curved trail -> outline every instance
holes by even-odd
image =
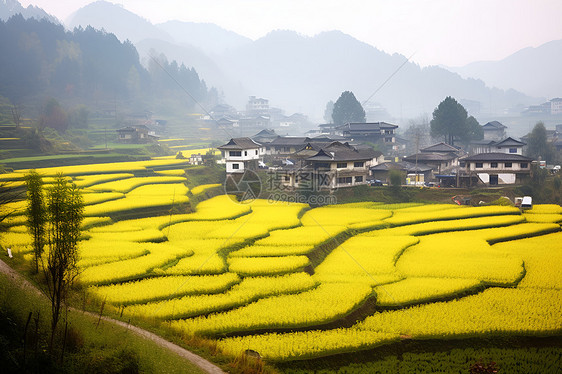
[[[113,319],[108,317],[102,316],[102,320],[118,325],[127,329],[139,336],[152,341],[158,345],[173,352],[183,358],[189,361],[207,373],[214,374],[225,374],[225,372],[217,366],[205,359],[173,343],[168,341],[153,333],[143,329],[118,320]],[[0,272],[8,276],[13,282],[23,288],[28,289],[40,295],[45,296],[41,291],[10,267],[0,258]],[[90,312],[86,312],[72,308],[70,309],[89,315],[95,318],[99,318],[99,315]]]

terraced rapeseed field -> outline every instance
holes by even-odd
[[[165,159],[135,163],[94,165],[85,172],[83,167],[51,168],[37,171],[48,177],[61,170],[84,190],[87,217],[80,246],[79,279],[89,297],[107,301],[108,308],[129,317],[157,320],[181,336],[203,335],[217,341],[218,348],[235,357],[248,349],[256,351],[265,359],[274,361],[307,359],[369,349],[407,339],[434,339],[485,338],[503,336],[562,336],[562,234],[560,230],[562,208],[555,205],[537,205],[523,214],[517,208],[500,206],[462,207],[450,204],[387,204],[368,202],[312,208],[305,204],[271,203],[265,200],[239,203],[226,194],[210,198],[184,211],[194,195],[205,196],[205,191],[218,185],[202,185],[190,191],[186,186],[185,161]],[[16,213],[5,221],[10,228],[0,236],[0,245],[11,248],[14,254],[31,260],[31,238],[26,232],[23,202],[9,205]],[[0,175],[0,180],[19,183],[26,171]],[[120,215],[138,210],[144,212],[141,218]],[[160,212],[157,216],[145,216],[150,209]]]

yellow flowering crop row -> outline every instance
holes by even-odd
[[[439,221],[464,218],[469,218],[496,215],[503,215],[514,214],[518,215],[521,213],[518,208],[506,206],[485,206],[483,207],[463,207],[455,209],[442,209],[431,211],[422,211],[420,212],[412,210],[395,212],[393,216],[384,220],[386,222],[392,225],[398,226],[402,225],[426,222],[431,221]]]
[[[91,287],[87,290],[101,299],[116,305],[123,305],[143,303],[165,299],[175,298],[187,295],[198,294],[207,294],[222,293],[234,285],[240,282],[241,279],[234,273],[226,273],[221,275],[201,276],[168,276],[151,278],[120,284],[105,286]]]
[[[222,186],[220,185],[222,184],[203,184],[205,185],[201,185],[194,187],[191,191],[191,192],[193,195],[197,195],[202,193],[209,189],[210,189]]]
[[[194,253],[188,249],[173,246],[167,243],[143,243],[150,253],[144,256],[126,260],[112,262],[96,266],[92,266],[85,269],[79,276],[79,281],[84,284],[88,285],[113,283],[141,278],[150,274],[153,269],[161,267],[179,258],[190,256]]]
[[[282,246],[270,246],[256,245],[252,245],[243,248],[239,250],[229,253],[229,257],[264,257],[287,256],[304,255],[311,252],[315,247],[312,245],[304,245]]]
[[[344,232],[348,229],[344,226],[304,226],[285,230],[278,230],[270,232],[270,236],[259,240],[254,243],[257,245],[275,245],[279,246],[294,245],[319,245]]]
[[[225,292],[220,294],[190,296],[158,302],[153,302],[141,305],[133,305],[125,309],[125,313],[129,315],[136,315],[166,319],[191,317],[243,306],[261,298],[307,291],[317,285],[309,275],[302,273],[296,273],[287,275],[274,277],[260,277],[246,278]]]
[[[174,176],[181,177],[185,177],[185,170],[181,169],[174,169],[170,170],[156,170],[155,173],[159,175],[168,176]]]
[[[461,232],[454,232],[435,234],[437,236],[450,239],[456,237],[470,237],[476,239],[482,239],[492,243],[542,235],[549,233],[560,231],[560,225],[551,223],[522,223],[507,227],[487,228],[475,230],[469,230]]]
[[[187,203],[190,199],[186,196],[187,192],[187,187],[182,184],[170,184],[166,185],[146,185],[139,187],[127,194],[121,199],[108,201],[98,204],[85,206],[84,216],[100,215],[109,214],[117,212],[150,207],[171,206],[175,204]]]
[[[362,284],[334,284],[322,284],[312,290],[293,295],[286,295],[261,299],[244,307],[221,313],[184,320],[172,321],[171,327],[181,333],[188,335],[197,334],[210,335],[275,328],[284,328],[288,329],[298,327],[318,325],[334,321],[348,314],[368,298],[372,293],[371,286]]]
[[[112,163],[92,164],[86,168],[82,165],[42,168],[36,169],[41,175],[50,176],[55,176],[59,173],[69,176],[94,174],[115,173],[121,172],[124,173],[135,171],[141,171],[156,167],[172,169],[177,168],[181,168],[188,165],[188,160],[172,159],[163,159],[161,160],[137,161]],[[21,170],[17,170],[12,177],[15,177],[19,174],[22,179],[26,173],[28,173],[30,169],[23,169]]]
[[[134,258],[146,255],[150,253],[150,249],[155,247],[151,244],[126,241],[91,240],[85,240],[80,242],[78,247],[80,259],[79,264],[80,267],[92,266],[94,264],[99,264],[123,260]]]
[[[535,213],[531,214],[525,213],[523,215],[525,219],[527,222],[542,223],[562,223],[562,214],[556,213],[557,214],[541,213]]]
[[[227,271],[227,266],[224,258],[215,253],[208,254],[196,254],[192,256],[180,259],[176,264],[163,270],[159,269],[154,270],[156,274],[169,275],[203,275],[220,274]]]
[[[454,279],[432,278],[408,278],[398,282],[385,285],[377,286],[374,290],[377,296],[377,305],[386,306],[404,306],[410,304],[430,301],[430,300],[459,294],[459,293],[478,289],[482,287],[482,282],[475,279]]]
[[[90,240],[101,241],[110,241],[108,242],[117,241],[144,242],[162,242],[166,240],[166,238],[163,233],[159,230],[155,229],[146,229],[144,230],[132,231],[120,233],[121,232],[87,232],[86,234]]]
[[[381,230],[377,230],[361,234],[361,236],[372,236],[417,235],[424,235],[442,232],[467,230],[494,227],[507,226],[525,222],[525,217],[518,215],[503,215],[501,216],[493,216],[462,219],[456,219],[445,221],[433,221],[395,227]]]
[[[531,334],[559,334],[562,329],[562,291],[556,290],[490,288],[478,294],[451,301],[426,304],[402,310],[381,312],[368,317],[353,328],[405,335],[418,339],[436,338],[440,339],[454,337],[468,337],[502,335],[509,333],[520,335]]]
[[[398,260],[396,267],[399,272],[409,277],[467,278],[480,280],[492,284],[503,284],[510,285],[515,283],[524,275],[524,267],[521,257],[498,251],[490,246],[485,240],[460,233],[453,235],[438,234],[421,237],[419,243],[407,249]]]
[[[98,204],[109,201],[125,198],[125,194],[118,192],[107,192],[105,193],[83,193],[82,195],[84,199],[84,205],[91,205]]]
[[[560,205],[554,204],[534,204],[531,210],[526,210],[525,213],[530,214],[562,214],[562,208]]]
[[[349,239],[332,251],[320,265],[315,268],[315,275],[321,279],[325,276],[338,275],[346,276],[351,279],[356,276],[362,277],[377,274],[388,274],[396,271],[395,264],[399,257],[406,248],[419,242],[417,238],[410,236],[380,237],[379,238],[369,237],[358,237],[356,236]]]
[[[130,173],[114,173],[110,174],[101,174],[87,175],[75,176],[74,182],[78,188],[85,188],[90,187],[94,185],[108,182],[112,181],[121,180],[134,177],[134,174]]]
[[[294,332],[288,333],[272,333],[222,339],[218,341],[218,347],[226,353],[233,356],[240,356],[247,350],[252,350],[258,352],[264,358],[270,361],[301,360],[371,349],[384,344],[388,344],[401,340],[398,334],[387,333],[353,329],[333,329],[335,330]]]
[[[562,248],[560,243],[562,243],[562,232],[558,232],[551,234],[501,243],[495,244],[492,248],[499,251],[519,256],[523,259],[526,271],[525,276],[518,285],[518,288],[543,288],[562,289]]]
[[[349,225],[374,221],[378,222],[391,216],[392,212],[389,210],[379,210],[367,208],[328,208],[320,207],[307,211],[301,219],[302,224],[306,226],[318,226],[341,225],[349,226]]]
[[[154,176],[152,177],[135,177],[97,184],[89,187],[89,190],[100,192],[115,192],[128,193],[141,186],[148,185],[154,185],[172,183],[176,184],[185,182],[186,181],[185,177],[169,176]]]
[[[5,232],[0,235],[0,245],[5,248],[10,248],[15,253],[24,253],[32,251],[31,243],[32,245],[32,239],[30,235],[26,232]]]
[[[305,256],[285,256],[281,257],[250,257],[228,258],[228,265],[229,271],[245,276],[254,276],[277,275],[300,271],[310,263],[309,259]]]

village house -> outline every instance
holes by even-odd
[[[368,182],[370,171],[370,167],[376,164],[381,159],[382,153],[369,148],[357,148],[347,143],[333,142],[317,150],[313,144],[308,144],[300,152],[306,151],[310,152],[308,157],[304,158],[303,163],[304,167],[289,167],[278,171],[282,173],[282,182],[285,187],[296,188],[306,186],[310,184],[318,188],[328,188],[333,189],[343,187],[349,187],[364,184]]]
[[[118,135],[117,141],[121,143],[136,144],[142,144],[151,142],[157,140],[158,137],[145,125],[140,125],[138,126],[129,126],[121,128],[116,131]]]
[[[398,126],[384,122],[373,122],[369,123],[347,123],[336,128],[335,135],[340,135],[350,140],[359,141],[366,141],[376,143],[392,144],[395,143],[395,133]]]
[[[471,175],[477,175],[482,182],[489,185],[518,184],[530,176],[530,166],[533,159],[521,155],[516,153],[494,152],[490,153],[482,153],[464,158],[462,161],[465,166],[465,173]]]
[[[243,137],[239,138],[233,138],[227,143],[216,148],[222,152],[222,160],[226,165],[226,173],[242,173],[246,170],[257,170],[259,166],[259,162],[264,153],[264,149],[262,145],[247,137]]]

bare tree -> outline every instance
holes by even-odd
[[[19,127],[21,123],[21,116],[22,108],[20,104],[13,104],[11,108],[11,112],[13,120],[13,121],[16,125],[16,127]]]

